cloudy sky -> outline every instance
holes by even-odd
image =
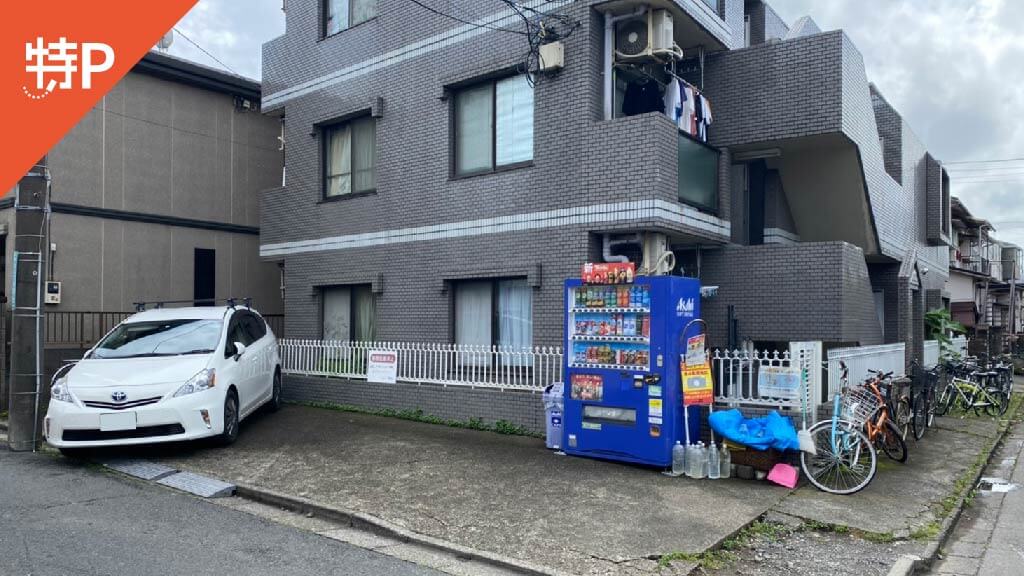
[[[864,55],[869,76],[936,156],[946,163],[985,160],[1024,158],[1024,123],[1019,119],[1024,107],[1024,34],[1017,29],[1024,20],[1024,0],[774,0],[769,2],[789,24],[808,13],[824,29],[843,28]],[[284,32],[281,0],[202,0],[178,25],[179,30],[239,74],[260,78],[260,44]],[[994,221],[1000,238],[1024,245],[1024,161],[999,163],[946,164],[953,177],[953,193],[961,197],[975,215]],[[219,65],[186,40],[178,36],[170,52],[211,65]]]

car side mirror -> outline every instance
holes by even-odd
[[[247,348],[247,346],[241,342],[234,342],[234,346],[235,350],[234,359],[237,360],[240,358]]]

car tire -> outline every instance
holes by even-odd
[[[218,443],[222,446],[227,446],[234,443],[238,436],[240,419],[239,418],[239,405],[237,393],[233,390],[229,390],[224,402],[224,429],[217,439]]]
[[[271,399],[267,402],[267,411],[272,413],[280,410],[283,404],[282,397],[282,378],[280,370],[275,370],[273,378]]]

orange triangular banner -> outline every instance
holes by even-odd
[[[191,8],[198,0],[57,0],[48,2],[8,2],[0,23],[0,105],[13,128],[7,132],[0,172],[0,194],[7,194],[19,179],[63,137]]]

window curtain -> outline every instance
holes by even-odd
[[[331,197],[351,193],[351,187],[351,132],[348,125],[331,128],[327,133],[326,175],[327,181],[326,196]]]
[[[351,127],[352,133],[352,192],[359,192],[376,189],[375,172],[376,149],[375,144],[375,122],[373,118],[364,118],[352,123]]]
[[[532,289],[524,278],[513,280],[503,280],[498,283],[498,296],[499,346],[519,350],[532,347]],[[517,357],[513,356],[505,362],[517,365],[530,365],[530,356]]]
[[[456,100],[456,172],[462,174],[491,169],[493,164],[492,149],[492,133],[493,117],[492,96],[493,84],[487,84],[458,92]]]
[[[351,290],[347,287],[336,287],[334,288],[324,288],[323,293],[323,335],[325,340],[337,340],[346,341],[350,340],[351,312]]]
[[[348,18],[349,12],[349,0],[326,0],[327,4],[327,10],[325,26],[325,34],[328,35],[334,34],[349,27],[349,22]]]
[[[524,74],[500,81],[496,85],[496,165],[505,165],[528,161],[533,158],[533,121],[534,99],[533,90]]]
[[[468,282],[457,284],[455,295],[455,339],[457,345],[490,346],[492,342],[492,283],[488,281]],[[490,354],[476,354],[462,353],[460,360],[461,364],[465,365],[490,366]]]
[[[353,340],[367,342],[371,342],[376,340],[375,326],[375,300],[370,286],[359,286],[353,288],[352,295],[354,316],[353,331]]]
[[[377,15],[377,6],[378,0],[352,0],[352,4],[351,25],[356,25],[362,22],[369,20]]]

